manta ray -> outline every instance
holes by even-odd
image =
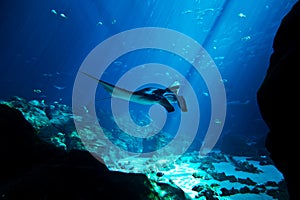
[[[159,104],[165,108],[169,112],[176,111],[172,103],[177,103],[182,112],[187,112],[187,107],[186,102],[183,96],[179,96],[178,94],[180,86],[180,82],[176,81],[167,88],[163,89],[155,87],[147,87],[133,92],[116,86],[104,81],[97,78],[87,73],[83,72],[82,73],[95,80],[102,85],[105,90],[113,97],[144,105],[150,105]]]

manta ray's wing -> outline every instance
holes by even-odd
[[[143,102],[143,104],[148,105],[152,105],[157,103],[164,107],[168,112],[172,112],[176,110],[175,109],[168,99],[164,96],[164,94],[166,91],[165,89],[161,89],[153,87],[147,87],[149,88],[144,88],[133,93],[134,99],[137,97],[139,98],[139,102]],[[136,102],[138,102],[137,100]]]
[[[182,112],[186,112],[188,111],[185,99],[183,96],[180,96],[178,95],[179,91],[180,85],[179,81],[174,81],[168,88],[169,90],[175,94],[178,105],[180,108]]]
[[[159,104],[165,108],[168,112],[172,112],[176,110],[175,109],[171,104],[166,98],[164,98],[160,100],[159,103]]]
[[[183,96],[177,96],[178,105],[180,108],[182,112],[187,112],[188,111],[185,99]]]
[[[173,82],[173,83],[167,88],[175,94],[178,95],[179,90],[180,86],[179,80],[178,82],[177,80]]]

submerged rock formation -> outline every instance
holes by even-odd
[[[257,93],[257,99],[261,114],[269,129],[266,141],[266,146],[275,165],[283,174],[290,194],[290,199],[300,200],[299,185],[299,180],[300,178],[298,166],[299,150],[298,151],[299,141],[298,137],[299,129],[299,116],[298,114],[300,98],[298,93],[299,89],[299,77],[298,68],[300,64],[300,29],[298,28],[300,21],[300,1],[297,1],[287,15],[283,18],[274,38],[273,47],[273,52],[270,58],[269,67],[263,82]]]
[[[28,199],[35,200],[46,199],[50,200],[63,199],[70,199],[74,200],[85,199],[129,199],[133,200],[154,199],[161,199],[161,194],[167,194],[172,199],[187,199],[183,191],[170,185],[166,185],[162,188],[165,192],[160,192],[155,189],[155,182],[148,179],[146,175],[142,174],[126,173],[109,171],[108,168],[97,160],[87,151],[75,148],[67,151],[41,139],[36,132],[52,124],[45,117],[45,113],[40,113],[45,123],[37,124],[38,129],[35,129],[24,117],[21,111],[5,104],[0,104],[0,125],[1,129],[0,150],[1,161],[0,180],[0,199]],[[53,128],[48,130],[55,130],[53,133],[58,130]]]

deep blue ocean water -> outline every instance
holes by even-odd
[[[0,55],[0,99],[6,100],[14,96],[30,99],[44,100],[50,103],[56,101],[71,106],[74,82],[79,69],[83,61],[96,46],[110,37],[127,30],[146,27],[156,27],[167,28],[189,36],[202,45],[214,61],[222,77],[226,93],[227,111],[222,134],[239,134],[249,138],[258,137],[267,134],[267,128],[260,115],[256,102],[256,92],[262,81],[267,70],[269,58],[271,54],[273,38],[282,18],[297,0],[258,0],[254,1],[220,0],[189,0],[185,1],[173,0],[146,0],[142,1],[134,0],[88,0],[84,1],[74,0],[46,1],[30,0],[26,1],[4,0],[0,3],[1,8]],[[159,63],[170,66],[181,73],[189,82],[195,90],[199,102],[201,119],[198,131],[198,136],[195,140],[196,144],[200,144],[205,134],[210,118],[210,103],[207,87],[201,78],[195,71],[191,65],[172,53],[152,49],[134,51],[120,57],[111,63],[110,67],[102,78],[114,84],[125,73],[136,66],[146,63]],[[132,115],[136,123],[149,123],[146,115],[147,109],[139,105],[133,106]],[[96,107],[105,111],[111,107],[104,89],[98,88],[97,93],[99,99]],[[171,113],[167,120],[166,131],[171,132],[178,127],[177,117],[179,113]],[[106,126],[115,126],[108,122]]]

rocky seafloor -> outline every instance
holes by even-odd
[[[78,134],[74,124],[74,118],[71,108],[58,102],[47,104],[43,101],[33,100],[28,100],[18,97],[14,97],[8,100],[0,102],[2,106],[1,114],[2,138],[1,152],[4,163],[0,183],[0,199],[57,199],[61,198],[70,199],[179,199],[287,199],[286,186],[281,175],[272,164],[267,154],[257,155],[253,153],[242,156],[232,155],[225,151],[214,151],[203,157],[199,157],[197,152],[188,152],[170,164],[162,165],[159,169],[147,164],[161,162],[163,159],[146,159],[140,163],[135,163],[136,159],[134,157],[123,160],[116,159],[114,163],[104,165],[96,160],[87,150],[82,140],[82,134]],[[138,151],[141,145],[140,141],[115,130],[104,130],[114,143],[126,149]],[[93,138],[93,134],[86,134],[89,140],[95,141],[93,147],[95,151],[111,152],[108,156],[115,156],[99,138]],[[156,148],[164,145],[170,138],[159,138]],[[28,131],[28,125],[24,129],[22,123],[27,123],[32,127],[32,131]],[[13,111],[15,109],[21,112],[24,121]],[[26,139],[19,141],[25,136],[21,135],[27,131]],[[145,170],[141,173],[142,166]],[[91,133],[92,129],[86,132]]]

